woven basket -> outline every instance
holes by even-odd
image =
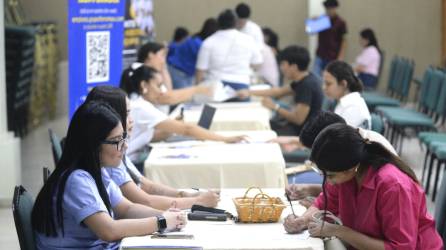
[[[252,187],[246,190],[244,197],[233,198],[234,203],[238,214],[239,221],[246,223],[266,223],[277,222],[280,218],[283,210],[286,206],[283,202],[279,197],[271,197],[264,193],[260,188],[256,187]],[[253,189],[257,189],[260,191],[253,197],[248,197],[248,192]]]

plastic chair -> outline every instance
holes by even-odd
[[[442,183],[439,190],[438,196],[438,200],[436,201],[435,212],[435,216],[436,228],[443,240],[443,243],[446,243],[446,178],[443,178]]]
[[[35,250],[36,248],[34,230],[33,232],[31,221],[31,216],[32,210],[34,203],[32,196],[28,193],[24,187],[20,185],[15,187],[13,200],[12,207],[13,215],[17,233],[19,238],[20,248],[23,250]]]
[[[46,182],[51,174],[51,170],[49,168],[45,167],[43,167],[43,183],[47,183]]]
[[[53,129],[48,129],[51,146],[53,157],[54,162],[55,166],[56,166],[60,159],[62,155],[62,147],[61,142],[57,136],[52,130]]]

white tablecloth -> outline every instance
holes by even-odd
[[[178,188],[189,188],[193,187],[212,188],[245,188],[251,186],[256,186],[270,188],[284,188],[286,179],[284,172],[285,164],[279,144],[269,143],[252,143],[236,144],[212,143],[192,142],[188,143],[159,146],[154,147],[145,163],[145,172],[147,177],[153,181],[158,182]]]
[[[213,119],[210,130],[215,131],[254,130],[270,130],[270,126],[269,122],[271,115],[271,111],[265,108],[258,102],[248,102],[244,103],[216,103],[208,104],[217,108],[216,112]],[[197,124],[201,114],[202,106],[185,106],[184,115],[184,122]],[[181,107],[176,107],[178,108],[171,113],[171,119],[179,115]]]
[[[132,248],[141,249],[156,248],[161,249],[167,246],[188,246],[197,249],[213,249],[217,250],[224,249],[259,249],[263,250],[272,249],[306,249],[323,250],[324,248],[322,240],[309,237],[307,232],[300,234],[292,235],[288,234],[284,231],[282,223],[284,218],[292,212],[289,206],[283,211],[281,221],[277,223],[243,224],[231,222],[233,221],[221,222],[189,221],[185,229],[180,234],[192,234],[195,239],[151,239],[150,236],[136,237],[130,237],[122,240],[121,247],[124,249]],[[232,198],[237,197],[242,197],[245,190],[239,189],[223,189],[221,195],[222,200],[219,204],[219,208],[224,209],[236,215],[235,206],[233,205]],[[264,192],[270,195],[282,197],[284,192],[283,189],[266,189]],[[303,207],[293,202],[294,209],[297,215],[301,215],[305,210]],[[287,202],[283,196],[282,201]],[[253,195],[257,192],[252,191]]]

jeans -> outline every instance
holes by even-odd
[[[325,68],[327,65],[327,64],[331,62],[330,60],[323,59],[317,56],[315,59],[314,65],[312,71],[314,74],[322,78],[322,73]]]
[[[364,73],[360,73],[358,76],[358,77],[362,82],[366,90],[373,89],[375,88],[377,84],[377,80],[378,80],[376,76],[370,74]]]
[[[172,80],[173,88],[176,89],[180,89],[192,86],[193,85],[194,77],[192,76],[187,75],[186,73],[174,67],[175,66],[168,65],[168,70]]]

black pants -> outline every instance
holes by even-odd
[[[298,126],[287,121],[288,120],[277,118],[275,118],[270,120],[270,125],[272,130],[276,132],[278,136],[299,136],[300,131],[301,127]]]

